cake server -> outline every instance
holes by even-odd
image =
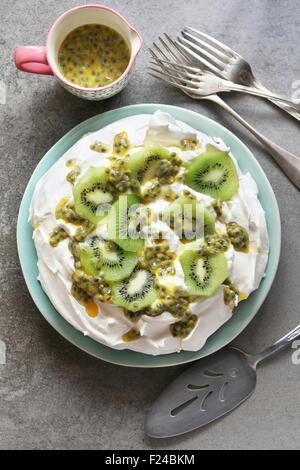
[[[257,381],[256,368],[263,361],[286,347],[293,341],[300,336],[300,324],[297,327],[274,344],[257,354],[249,354],[233,346],[229,346],[214,354],[199,361],[185,371],[168,386],[146,413],[145,431],[150,437],[163,438],[180,435],[201,427],[224,415],[238,406],[254,393]]]

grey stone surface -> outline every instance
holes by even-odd
[[[20,270],[15,239],[17,215],[22,195],[34,168],[48,149],[73,126],[96,114],[125,105],[146,102],[176,104],[209,116],[236,133],[253,152],[265,171],[275,192],[280,208],[282,224],[282,254],[275,282],[262,308],[250,325],[235,342],[255,352],[299,324],[299,268],[300,206],[299,193],[251,135],[220,108],[209,102],[193,102],[176,90],[154,81],[145,73],[149,56],[147,49],[163,30],[175,36],[185,24],[197,27],[225,41],[249,60],[259,78],[273,90],[291,96],[293,80],[300,80],[299,48],[300,42],[299,1],[259,0],[248,1],[240,0],[221,1],[190,0],[186,2],[175,0],[111,0],[109,6],[119,11],[143,36],[144,46],[137,60],[135,71],[127,88],[120,94],[105,102],[85,102],[68,93],[51,77],[26,74],[16,71],[13,61],[15,47],[25,44],[44,44],[49,27],[61,13],[81,2],[66,0],[0,0],[0,81],[7,86],[7,104],[0,104],[0,163],[1,203],[0,340],[5,342],[7,349],[6,365],[0,365],[0,449],[203,449],[286,449],[299,448],[299,383],[300,367],[291,363],[292,350],[286,351],[260,368],[256,394],[233,413],[201,430],[182,437],[159,441],[147,438],[143,433],[144,412],[163,389],[184,367],[145,370],[124,368],[106,363],[89,356],[67,342],[46,323],[31,299]],[[299,123],[262,99],[234,93],[225,96],[225,100],[268,137],[299,156],[300,141]]]

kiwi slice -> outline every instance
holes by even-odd
[[[143,184],[157,175],[157,171],[160,165],[160,161],[166,159],[170,159],[170,152],[165,148],[157,144],[158,145],[148,145],[143,149],[131,155],[128,160],[126,167],[131,173],[131,178],[137,180],[141,184]]]
[[[152,304],[157,299],[157,294],[153,286],[154,276],[149,270],[136,267],[129,278],[119,282],[111,282],[112,294],[112,298],[115,303],[131,311],[135,312]]]
[[[83,243],[79,243],[79,256],[82,267],[90,274],[97,277],[101,271],[102,272],[105,280],[110,281],[116,281],[121,280],[129,276],[137,264],[138,262],[138,258],[134,253],[126,252],[117,245],[112,242],[108,242],[99,237],[95,236],[88,239]]]
[[[106,175],[105,168],[101,167],[90,167],[78,181],[73,189],[73,194],[76,213],[81,217],[90,221],[96,225],[104,216],[105,212],[101,213],[101,206],[105,207],[113,202],[113,198],[112,194],[108,192],[106,185],[107,178]]]
[[[109,238],[114,241],[122,248],[127,251],[136,252],[142,249],[144,245],[144,239],[140,238],[138,234],[138,228],[135,224],[137,217],[133,209],[130,211],[130,207],[141,203],[141,199],[137,195],[131,194],[122,194],[119,198],[112,206],[107,218],[107,229]]]
[[[161,212],[161,220],[169,222],[174,225],[176,232],[176,223],[183,224],[182,231],[184,236],[189,234],[187,233],[195,232],[198,228],[196,223],[196,219],[199,218],[199,227],[204,231],[196,236],[196,237],[214,233],[215,229],[215,218],[212,212],[195,199],[191,199],[189,196],[183,195],[178,198],[170,204],[165,210]],[[203,226],[201,225],[203,220]]]
[[[220,253],[212,255],[199,255],[194,251],[186,250],[180,257],[180,262],[183,267],[185,284],[187,285],[189,294],[199,296],[211,296],[228,276],[228,271],[227,260],[224,254]]]
[[[185,183],[194,190],[208,195],[215,199],[225,200],[229,200],[238,189],[239,185],[239,182],[235,165],[233,161],[227,152],[223,152],[217,149],[211,149],[211,148],[195,158],[191,162],[187,167],[185,179]]]

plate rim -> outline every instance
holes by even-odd
[[[43,317],[60,335],[72,344],[91,356],[109,363],[127,367],[146,368],[153,368],[170,367],[195,361],[215,353],[233,341],[246,328],[256,315],[271,289],[278,267],[281,248],[281,225],[280,214],[277,201],[272,187],[264,171],[250,149],[232,132],[220,123],[200,113],[178,106],[156,103],[143,103],[119,107],[91,117],[76,125],[57,141],[43,156],[33,171],[28,181],[20,204],[17,222],[17,249],[23,276],[32,299]],[[264,185],[273,202],[275,210],[273,223],[277,228],[277,242],[272,256],[275,256],[273,269],[268,278],[268,284],[262,298],[258,302],[254,311],[237,331],[222,346],[204,354],[197,356],[205,346],[196,351],[181,351],[181,353],[173,353],[157,355],[152,355],[133,351],[129,352],[147,359],[154,364],[143,364],[132,361],[130,363],[101,356],[101,354],[96,354],[63,333],[45,314],[39,300],[33,290],[25,271],[25,261],[23,255],[23,249],[21,237],[21,230],[23,226],[24,211],[29,210],[26,205],[31,186],[41,179],[47,170],[42,175],[38,176],[38,181],[34,182],[44,163],[58,147],[71,138],[75,141],[66,147],[69,148],[86,133],[95,131],[85,131],[78,137],[77,132],[99,120],[104,120],[121,112],[130,113],[125,116],[117,117],[109,122],[110,123],[122,118],[139,114],[150,114],[159,109],[165,112],[183,114],[202,119],[209,125],[220,128],[236,142],[250,157],[264,181]],[[105,345],[89,337],[90,341],[110,350],[114,354],[123,354],[129,350],[118,350]],[[82,333],[65,320],[62,316],[54,307],[47,295],[39,284],[41,290],[61,319],[69,325],[74,331],[85,337]],[[176,357],[178,354],[178,360],[167,363],[171,356]],[[187,354],[192,357],[179,358],[180,354]],[[208,338],[209,339],[228,323],[227,321],[221,328]],[[185,122],[184,118],[176,117],[175,119]],[[33,229],[28,219],[27,211],[27,224]],[[33,196],[31,194],[29,207]],[[259,291],[261,285],[254,292]],[[59,155],[55,161],[63,155]],[[254,182],[258,183],[253,176]],[[104,123],[102,127],[109,124]],[[158,359],[160,363],[155,364]],[[269,252],[268,265],[270,260]],[[32,240],[34,251],[35,247]]]

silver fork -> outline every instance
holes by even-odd
[[[189,79],[183,66],[188,67],[193,67],[194,65],[189,56],[182,50],[178,46],[166,33],[164,39],[159,36],[159,40],[163,49],[153,42],[153,47],[159,53],[159,57],[151,48],[149,50],[156,65],[158,67],[155,74],[149,73],[159,79],[181,89],[186,94],[190,97],[196,99],[206,99],[220,105],[251,132],[263,145],[268,152],[274,159],[299,190],[300,188],[300,159],[271,141],[264,136],[246,121],[228,105],[216,94],[200,95],[195,93],[195,88],[188,84]],[[167,78],[165,76],[169,71],[168,67],[171,67],[172,72],[172,76]]]
[[[152,67],[149,68],[153,71],[160,73],[166,77],[171,78],[180,78],[178,75],[180,69],[183,74],[181,78],[186,91],[190,91],[196,95],[205,96],[221,92],[228,92],[233,90],[267,98],[279,99],[283,102],[294,106],[294,108],[300,111],[300,105],[273,93],[260,91],[253,88],[241,85],[237,85],[230,81],[222,79],[216,75],[207,71],[203,71],[198,68],[175,63],[165,60],[160,61],[164,66],[164,72]],[[151,62],[152,65],[157,65],[157,58],[155,62]],[[173,76],[176,69],[177,75]]]
[[[185,27],[182,32],[182,37],[178,37],[178,42],[183,49],[204,66],[213,73],[218,75],[226,80],[230,81],[234,84],[248,86],[257,90],[259,96],[263,96],[258,92],[272,93],[255,78],[250,65],[242,56],[230,48],[226,45],[207,34],[190,27]],[[300,120],[300,113],[299,107],[292,102],[288,103],[281,97],[272,98],[271,96],[264,96],[276,105],[291,115],[298,120]]]

